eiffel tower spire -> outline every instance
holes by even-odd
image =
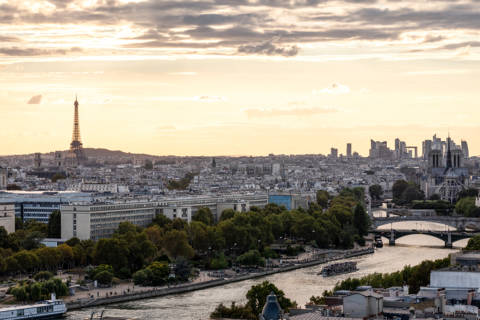
[[[70,145],[70,152],[74,154],[78,164],[79,163],[80,163],[87,159],[84,153],[83,146],[80,136],[79,115],[79,108],[78,110],[79,105],[77,97],[77,95],[74,104],[74,121],[72,137],[72,141]]]

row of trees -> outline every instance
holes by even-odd
[[[68,295],[68,288],[66,284],[62,282],[62,279],[54,278],[49,280],[37,282],[27,281],[20,283],[16,286],[9,289],[9,293],[13,295],[17,301],[37,301],[50,299],[50,294],[55,293],[57,297],[62,297]]]
[[[418,265],[412,267],[410,266],[405,266],[402,270],[391,273],[378,273],[370,274],[361,278],[349,278],[336,284],[333,291],[344,290],[354,290],[358,287],[364,285],[369,285],[375,288],[386,288],[394,286],[401,286],[408,283],[410,293],[417,293],[421,286],[425,286],[429,284],[430,280],[430,271],[447,267],[451,264],[449,257],[432,261],[427,259]]]
[[[33,222],[26,225],[23,229],[8,235],[0,230],[0,274],[33,273],[39,270],[55,271],[59,268],[83,267],[89,265],[111,265],[113,276],[121,278],[129,278],[136,272],[146,268],[156,261],[175,263],[181,258],[203,267],[220,268],[235,262],[242,265],[264,265],[264,259],[276,255],[269,247],[274,241],[301,242],[308,243],[323,248],[352,248],[354,241],[363,243],[363,236],[367,234],[370,221],[363,206],[364,196],[362,188],[344,189],[337,197],[331,197],[327,192],[320,192],[317,203],[313,203],[307,210],[301,209],[288,211],[283,207],[270,204],[261,209],[253,207],[251,211],[242,213],[229,210],[223,212],[218,222],[214,220],[212,213],[206,208],[200,210],[195,214],[191,223],[178,219],[171,220],[159,214],[148,228],[143,229],[128,223],[121,223],[112,238],[98,240],[97,242],[73,238],[57,248],[47,248],[40,245],[38,241],[48,233],[48,229],[56,230],[54,220],[48,225]]]

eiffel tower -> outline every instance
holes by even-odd
[[[70,145],[70,151],[71,155],[75,158],[77,164],[80,164],[86,161],[87,159],[84,152],[83,147],[80,136],[79,117],[79,113],[78,108],[79,104],[76,96],[76,99],[74,103],[74,124],[73,128],[72,141]]]

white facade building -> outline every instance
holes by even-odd
[[[148,226],[156,215],[162,213],[157,202],[131,202],[133,203],[99,204],[61,205],[61,238],[66,239],[76,237],[82,240],[90,239],[95,240],[111,237],[121,222],[129,222],[135,225],[143,227]]]
[[[117,184],[91,183],[86,183],[83,182],[73,185],[69,188],[73,191],[84,192],[103,192],[118,193],[119,191],[119,187]]]
[[[343,312],[345,317],[352,318],[362,318],[364,319],[372,317],[372,318],[379,317],[383,311],[383,296],[372,292],[366,291],[368,292],[362,292],[354,293],[343,298]]]
[[[0,190],[5,190],[7,187],[7,170],[5,169],[0,167]]]
[[[7,232],[7,233],[11,233],[15,232],[15,205],[13,204],[0,204],[0,227],[4,227]]]
[[[430,278],[430,286],[438,288],[480,288],[480,271],[450,270],[437,270],[435,271],[431,271]]]

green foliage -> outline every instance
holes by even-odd
[[[202,222],[207,225],[212,225],[214,222],[214,217],[211,211],[208,207],[204,207],[206,208],[201,208],[192,216],[192,220]]]
[[[393,197],[393,201],[397,204],[402,205],[407,205],[411,204],[415,200],[424,200],[425,198],[424,192],[420,188],[419,186],[414,183],[409,183],[404,180],[397,180],[394,184],[392,188]]]
[[[139,285],[150,286],[158,286],[167,283],[170,271],[168,264],[161,262],[154,262],[146,268],[138,271],[133,274],[133,279],[135,284]]]
[[[376,200],[380,200],[383,194],[383,190],[381,186],[377,184],[373,185],[372,184],[369,188],[369,193],[372,199]]]
[[[41,282],[27,282],[23,284],[18,285],[10,289],[10,293],[14,296],[17,301],[21,302],[30,301],[35,302],[37,301],[50,299],[51,293],[55,293],[57,297],[62,297],[68,295],[68,289],[67,285],[57,278],[54,278],[49,280]]]
[[[93,280],[97,280],[99,284],[106,285],[110,285],[112,282],[114,275],[114,270],[112,266],[110,265],[105,264],[101,264],[95,268],[89,269],[87,272],[88,277]]]
[[[171,230],[166,232],[163,238],[163,243],[164,249],[167,254],[171,260],[174,260],[181,256],[189,259],[193,257],[194,253],[193,249],[188,242],[188,237],[186,231]]]
[[[56,173],[52,176],[51,181],[54,183],[58,181],[59,180],[67,179],[65,178],[67,177],[63,174],[58,172]]]
[[[358,230],[358,235],[363,236],[368,234],[368,230],[370,225],[370,219],[365,209],[362,205],[358,204],[357,204],[354,210],[354,215],[353,219],[355,228]]]
[[[54,276],[53,273],[52,273],[48,271],[40,271],[34,275],[34,279],[37,281],[43,281],[51,279]]]
[[[261,313],[266,301],[267,296],[272,292],[277,296],[277,299],[281,307],[284,311],[288,311],[291,307],[296,307],[296,303],[286,298],[284,292],[268,281],[264,281],[263,283],[252,286],[250,290],[246,293],[247,303],[244,305],[236,305],[233,301],[230,307],[227,307],[222,304],[218,305],[210,316],[212,319],[228,318],[235,319],[249,319],[254,320],[258,319],[258,315]]]
[[[232,209],[226,209],[222,211],[219,221],[222,221],[227,220],[233,218],[236,212]]]
[[[417,292],[421,286],[425,286],[429,284],[431,271],[449,266],[450,262],[449,257],[444,259],[439,259],[434,261],[426,260],[414,267],[406,266],[400,271],[385,274],[377,273],[371,274],[361,278],[349,278],[335,285],[334,291],[343,290],[355,290],[358,286],[367,285],[377,288],[386,288],[394,286],[401,286],[405,284],[409,284],[409,289],[411,293]]]
[[[288,309],[296,306],[296,303],[285,297],[285,293],[281,290],[277,288],[274,284],[267,281],[265,281],[260,284],[252,286],[250,290],[247,292],[246,297],[248,301],[247,304],[252,310],[256,315],[260,314],[265,304],[268,295],[273,292],[277,297],[278,302],[284,311],[288,311]]]
[[[328,202],[330,197],[328,192],[324,190],[318,190],[316,194],[317,205],[318,204],[321,208],[325,208],[324,209],[328,207]]]
[[[456,203],[455,208],[455,212],[459,215],[470,217],[480,217],[480,208],[476,207],[475,202],[476,198],[474,197],[463,197]]]
[[[61,214],[59,210],[55,210],[50,214],[47,227],[48,231],[48,237],[51,238],[60,238],[61,236]]]
[[[182,179],[178,180],[168,180],[166,187],[170,190],[186,190],[190,184],[193,179],[195,175],[194,173],[187,173]]]
[[[397,180],[392,187],[392,192],[394,200],[394,201],[397,200],[397,201],[402,198],[402,195],[405,190],[408,186],[409,185],[407,181],[403,180]]]
[[[460,192],[459,193],[457,196],[457,201],[463,198],[472,197],[477,197],[479,193],[478,189],[474,188],[467,188],[469,189],[465,189]]]
[[[233,301],[230,307],[227,307],[222,304],[218,305],[215,310],[211,313],[210,317],[213,319],[249,319],[254,320],[258,319],[258,315],[257,317],[248,306],[241,306],[243,305],[237,306]]]
[[[263,258],[258,250],[250,250],[237,257],[236,262],[241,265],[246,266],[265,266],[265,259]]]
[[[465,250],[480,250],[480,235],[477,235],[473,237],[469,239],[469,240],[466,247],[465,246]]]
[[[423,201],[413,201],[412,204],[412,208],[415,209],[431,209],[435,210],[438,215],[450,215],[453,211],[454,207],[450,202],[442,200],[425,200]]]
[[[220,253],[218,257],[211,259],[209,267],[214,270],[223,269],[227,268],[228,266],[228,262],[223,253]]]

